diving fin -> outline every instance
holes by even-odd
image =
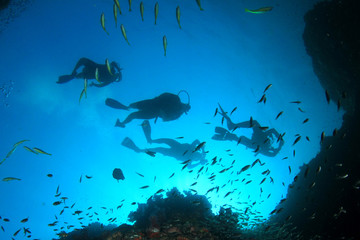
[[[122,142],[121,144],[126,147],[133,150],[138,153],[140,152],[144,152],[142,150],[138,148],[135,144],[130,138],[126,137]]]
[[[120,121],[118,118],[115,124],[115,127],[119,127],[124,128],[125,126],[125,124],[121,122]]]
[[[128,110],[129,108],[126,106],[115,100],[111,98],[107,98],[105,102],[106,105],[113,108],[118,109]]]
[[[58,81],[56,83],[62,84],[63,83],[69,82],[71,80],[75,78],[75,76],[73,75],[61,75],[63,76],[59,76]]]

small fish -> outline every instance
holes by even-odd
[[[79,181],[81,184],[82,180],[82,176],[81,174]]]
[[[87,97],[87,80],[88,79],[84,78],[84,92],[86,99]]]
[[[265,93],[271,86],[272,88],[272,84],[270,84],[264,89],[263,93]]]
[[[320,164],[316,170],[316,174],[319,174],[321,171],[321,167]]]
[[[149,185],[145,185],[145,186],[140,187],[140,189],[145,189],[149,187]]]
[[[346,174],[345,175],[337,176],[337,179],[344,179],[348,177],[350,175]]]
[[[115,23],[115,27],[117,28],[117,14],[118,10],[117,12],[117,6],[115,2],[113,5],[113,11]]]
[[[53,177],[53,174],[47,174],[47,177],[51,177],[49,178]]]
[[[330,102],[330,98],[329,94],[327,90],[325,90],[325,94],[327,103],[329,104]]]
[[[158,190],[155,194],[160,194],[158,193],[164,192],[164,189],[162,189]]]
[[[23,219],[19,222],[24,223],[28,221],[28,218],[24,218],[26,219]]]
[[[249,123],[251,128],[252,126],[253,128],[253,119],[251,115]]]
[[[137,172],[134,172],[137,174],[142,177],[143,177],[145,176]]]
[[[193,153],[201,149],[206,143],[207,142],[201,142],[193,151]]]
[[[118,0],[114,0],[115,4],[116,4],[117,8],[119,10],[120,16],[122,14],[119,2]]]
[[[13,177],[6,177],[1,180],[7,182],[10,181],[14,181],[15,180],[20,181],[21,179]]]
[[[264,7],[254,10],[250,10],[246,8],[245,7],[245,11],[251,13],[256,14],[260,14],[268,12],[272,10],[274,8],[272,7]]]
[[[306,111],[302,110],[299,106],[298,109],[298,110],[303,113]]]
[[[263,131],[265,131],[270,128],[267,126],[259,126],[259,129]]]
[[[91,179],[93,177],[91,176],[86,175],[84,176],[88,179]]]
[[[237,145],[240,143],[242,138],[240,136],[237,142]]]
[[[130,44],[127,37],[125,27],[124,28],[123,24],[121,24],[121,31],[124,38],[128,44],[129,46]]]
[[[263,94],[259,101],[257,102],[260,103],[264,101],[266,97],[266,94]]]
[[[299,104],[302,102],[300,101],[293,101],[289,103]]]
[[[260,145],[257,145],[256,149],[254,151],[256,154],[259,150],[260,148]]]
[[[289,172],[290,175],[291,173],[291,168],[292,167],[288,166]]]
[[[303,121],[303,125],[304,124],[310,120],[307,118]]]
[[[312,189],[316,184],[314,181],[313,183],[309,185],[309,189]]]
[[[23,148],[30,152],[35,154],[39,154],[30,148],[26,146],[22,146],[25,147]]]
[[[155,4],[154,10],[155,20],[155,26],[156,24],[156,23],[159,11],[159,5],[157,1]]]
[[[240,173],[245,171],[249,169],[251,166],[252,165],[248,165],[244,166],[241,170]]]
[[[15,148],[24,142],[29,141],[31,140],[22,140],[18,142],[13,145],[14,149]]]
[[[61,201],[56,201],[52,203],[54,204],[52,205],[56,206],[61,204],[63,202]]]
[[[184,150],[183,157],[188,151],[187,149],[185,152]]]
[[[131,6],[132,0],[128,0],[129,6],[129,12],[131,12],[132,11]]]
[[[185,137],[181,136],[180,137],[176,137],[176,139],[183,139]]]
[[[20,229],[16,231],[13,235],[14,237],[20,232],[21,228]]]
[[[260,185],[265,182],[266,178],[265,178],[260,182],[259,186]]]
[[[110,64],[108,59],[106,59],[105,62],[107,69],[110,75],[113,75],[113,72],[112,74]]]
[[[238,108],[236,107],[231,111],[230,115],[232,115],[232,113]]]
[[[80,95],[79,100],[79,105],[80,103],[80,102],[85,92],[85,89],[83,89]]]
[[[201,11],[205,10],[202,8],[200,0],[196,0],[198,7],[199,5],[200,11]]]
[[[325,137],[325,133],[323,132],[321,133],[320,144],[324,143],[323,142]]]
[[[279,112],[275,119],[276,121],[283,113],[283,111]]]
[[[177,6],[176,11],[176,18],[180,29],[181,29],[180,20],[180,8],[181,7]]]
[[[213,117],[215,117],[216,116],[218,112],[218,107],[217,109],[216,107],[215,112]]]
[[[165,35],[163,37],[163,44],[164,52],[164,56],[166,56],[167,44],[167,39]]]
[[[100,22],[103,29],[107,34],[108,36],[109,34],[106,29],[105,26],[105,17],[103,12],[101,15]]]
[[[56,191],[56,194],[60,193],[59,192],[59,184]]]
[[[298,136],[295,140],[292,146],[293,146],[300,141],[301,137],[302,136]]]
[[[173,173],[169,178],[169,179],[173,177],[175,173]]]
[[[143,2],[140,2],[140,10],[142,21],[144,21],[144,16],[143,18],[144,12],[144,6]]]
[[[51,154],[50,154],[38,148],[34,147],[33,150],[39,153],[47,155],[53,155]]]

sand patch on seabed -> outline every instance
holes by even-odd
[[[0,9],[0,33],[1,35],[2,31],[6,29],[8,24],[10,23],[17,17],[28,7],[32,4],[34,0],[11,0],[9,4],[6,8],[2,9]]]

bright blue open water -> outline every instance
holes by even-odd
[[[219,186],[220,190],[207,194],[215,213],[221,205],[231,206],[242,213],[250,206],[250,211],[265,220],[287,192],[287,188],[298,172],[298,167],[310,161],[319,151],[321,133],[328,135],[341,126],[342,111],[337,111],[336,104],[326,102],[325,93],[313,71],[310,57],[306,53],[302,38],[304,26],[303,16],[317,1],[271,1],[201,0],[204,11],[200,11],[195,0],[159,0],[158,24],[154,26],[154,0],[144,0],[144,23],[141,19],[138,0],[132,0],[132,11],[128,12],[128,1],[120,0],[122,15],[118,15],[118,25],[116,29],[113,14],[113,0],[35,0],[20,15],[7,24],[0,34],[0,121],[0,161],[6,156],[16,142],[26,139],[0,166],[0,178],[15,177],[21,181],[0,181],[0,216],[11,222],[0,221],[5,231],[0,230],[0,239],[8,239],[20,228],[25,227],[31,230],[32,238],[49,239],[56,237],[57,229],[71,225],[78,227],[97,221],[95,216],[90,219],[85,213],[98,212],[99,222],[106,224],[109,218],[117,216],[116,224],[126,223],[128,214],[138,207],[131,202],[143,203],[159,189],[169,190],[175,186],[180,190],[193,189],[204,195],[210,188]],[[185,137],[177,140],[182,143],[191,143],[196,139],[206,142],[208,164],[197,179],[198,166],[189,173],[178,160],[158,154],[154,157],[132,151],[120,144],[125,137],[130,137],[141,149],[161,146],[147,143],[141,128],[142,120],[135,120],[123,128],[114,128],[116,119],[124,120],[128,112],[110,108],[105,105],[105,99],[111,97],[127,105],[140,100],[153,98],[165,92],[177,93],[185,89],[190,95],[191,110],[177,120],[168,122],[150,120],[153,138],[168,138]],[[235,123],[249,120],[251,116],[263,126],[268,126],[284,134],[285,144],[276,157],[266,157],[235,142],[211,140],[216,126],[221,126],[221,116],[212,117],[219,103],[228,112],[237,107],[231,118]],[[118,62],[122,69],[123,81],[101,88],[88,87],[86,97],[79,102],[79,97],[84,85],[84,80],[75,79],[65,84],[55,83],[60,75],[69,74],[80,57],[86,57],[103,64],[106,59]],[[62,197],[67,197],[66,205],[74,207],[59,215],[65,204],[53,206],[58,185]],[[253,9],[273,5],[273,10],[263,14],[245,13],[244,8]],[[112,177],[113,168],[121,168],[126,179],[118,182]],[[258,165],[238,175],[241,168],[254,162],[258,157],[265,166]],[[33,154],[22,147],[39,148],[53,155]],[[175,10],[178,5],[181,10],[181,31],[176,20]],[[105,16],[105,26],[110,35],[106,34],[99,23],[102,11]],[[273,85],[266,93],[266,104],[258,102],[269,83]],[[124,25],[130,45],[126,43],[119,27],[120,23]],[[238,129],[234,133],[251,137],[251,130]],[[164,57],[162,37],[167,36],[167,56]],[[260,173],[268,169],[270,173],[266,181],[259,185],[264,176]],[[77,210],[83,211],[81,223],[73,213]],[[220,164],[210,165],[215,156],[222,159]],[[229,166],[236,159],[232,169],[223,173],[218,172]],[[301,140],[293,146],[297,134],[301,134]],[[187,96],[180,93],[181,101],[188,102]],[[16,239],[27,239],[21,231]],[[212,173],[217,175],[214,181],[208,180]],[[27,223],[19,223],[23,218],[29,218]],[[57,220],[57,227],[47,226]],[[115,210],[124,198],[123,207]],[[284,112],[276,121],[275,118],[280,111]],[[302,101],[299,105],[290,101]],[[235,192],[224,197],[230,190]],[[149,184],[145,190],[139,188]],[[50,179],[46,174],[54,174]],[[89,180],[84,175],[93,176]],[[270,175],[275,183],[270,183]],[[189,187],[197,180],[197,185]]]

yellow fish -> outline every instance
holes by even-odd
[[[111,71],[111,67],[110,66],[109,61],[107,58],[105,61],[107,69],[111,76],[112,75],[113,75]]]
[[[85,96],[87,99],[87,80],[85,77],[84,82],[84,90]]]
[[[197,3],[201,11],[203,11],[204,10],[201,5],[200,0],[196,0]]]
[[[155,18],[155,26],[156,24],[156,23],[159,11],[159,6],[158,2],[156,2],[154,10]]]
[[[140,10],[142,21],[144,21],[143,14],[144,16],[144,6],[142,1],[140,4]]]
[[[34,147],[33,150],[39,153],[47,155],[53,155],[51,154],[50,154],[38,148]]]
[[[17,180],[20,181],[21,179],[13,177],[5,177],[7,178],[3,178],[2,181],[8,182],[9,181]]]
[[[26,150],[35,154],[39,154],[30,148],[26,146],[23,147],[26,149]]]
[[[85,90],[83,89],[80,95],[79,100],[79,104],[84,94]]]
[[[164,52],[164,56],[166,56],[167,43],[167,39],[165,35],[163,37],[163,44]]]
[[[180,20],[180,8],[181,7],[177,6],[176,11],[176,18],[180,29],[181,29]]]
[[[120,16],[122,14],[119,2],[118,0],[114,0],[115,4],[116,4],[117,8],[119,10]]]
[[[96,68],[95,73],[95,78],[97,81],[97,82],[101,83],[99,79],[99,73],[98,68]]]
[[[123,25],[121,23],[121,30],[124,38],[128,44],[129,45],[130,45],[129,41],[128,41],[125,29]]]
[[[29,140],[22,140],[18,142],[13,145],[13,147],[16,147],[22,143],[26,141],[31,141]]]
[[[113,8],[113,12],[115,21],[115,25],[117,28],[117,7],[115,3],[114,3]]]
[[[128,0],[129,6],[129,11],[133,11],[131,9],[131,6],[132,0]]]
[[[273,8],[274,7],[264,7],[254,10],[250,10],[246,8],[245,9],[246,12],[257,14],[260,14],[271,11]]]
[[[101,20],[100,18],[101,25],[104,31],[109,35],[109,34],[106,29],[105,26],[105,17],[103,12],[101,15]]]

